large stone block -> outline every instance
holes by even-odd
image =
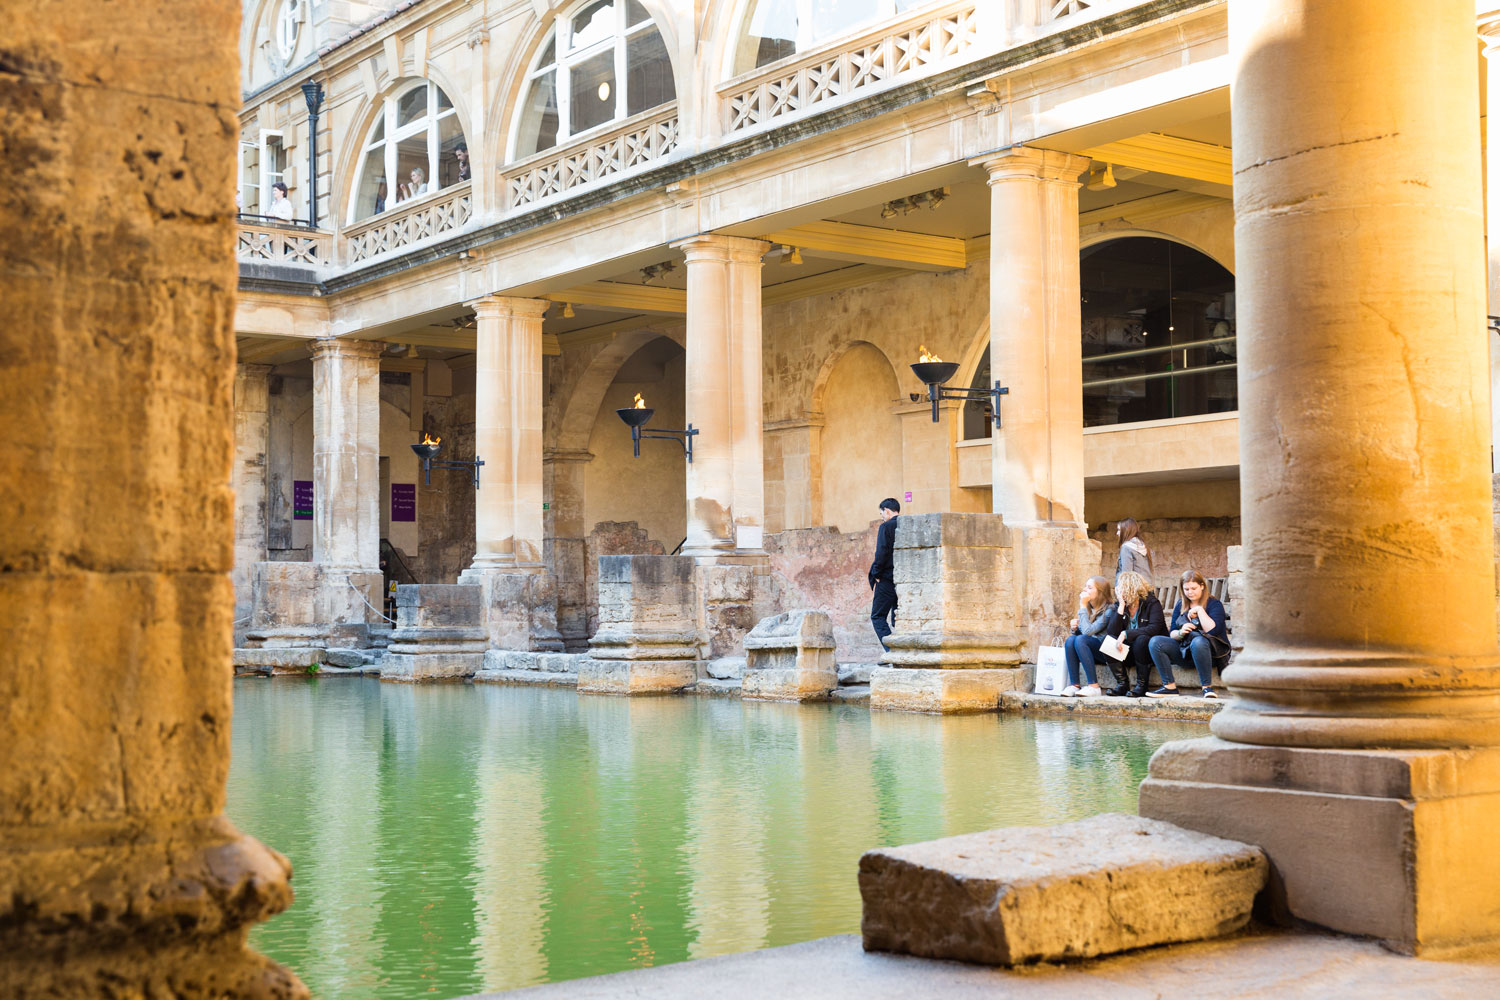
[[[558,627],[558,592],[555,578],[548,572],[505,572],[470,568],[459,576],[459,584],[477,586],[482,592],[483,623],[488,633],[491,648],[525,651],[562,652],[564,645]]]
[[[1258,845],[1265,851],[1274,872],[1270,896],[1276,913],[1339,931],[1378,938],[1398,951],[1425,955],[1500,940],[1500,881],[1487,866],[1495,828],[1500,827],[1500,750],[1337,750],[1251,746],[1210,737],[1164,744],[1152,758],[1149,775],[1139,790],[1141,814]]]
[[[697,662],[686,660],[607,660],[590,657],[582,661],[577,674],[578,679],[577,688],[580,693],[630,695],[671,694],[679,692],[697,682]]]
[[[401,585],[397,589],[397,625],[380,666],[381,680],[410,682],[415,681],[457,680],[472,676],[483,667],[485,654],[489,646],[489,635],[484,626],[484,588],[474,585]]]
[[[940,714],[952,714],[997,711],[1002,692],[1029,690],[1033,674],[1030,667],[999,669],[927,669],[876,667],[870,675],[872,709]]]
[[[246,646],[366,646],[369,626],[381,620],[377,610],[384,578],[379,572],[329,568],[317,562],[256,562],[251,571],[253,617],[246,631]]]
[[[745,638],[746,668],[742,682],[742,697],[748,699],[798,701],[825,698],[839,684],[831,619],[825,612],[813,610],[796,610],[762,620]]]
[[[1243,927],[1250,918],[1253,901],[1267,879],[1267,860],[1258,848],[1138,817],[1110,813],[1059,826],[1001,829],[864,853],[859,868],[864,948],[928,957],[1000,965],[1084,958],[1154,945],[1220,936]]]
[[[599,558],[599,630],[590,640],[591,655],[578,672],[580,693],[651,694],[680,690],[697,681],[700,662],[700,634],[696,626],[697,594],[694,559],[683,556],[638,556],[618,555]]]

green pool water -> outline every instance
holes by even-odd
[[[252,933],[253,946],[294,968],[319,999],[451,997],[798,942],[858,930],[857,858],[865,849],[1008,825],[1053,823],[1104,811],[1133,811],[1151,752],[1164,741],[1206,735],[1206,727],[1150,722],[1021,721],[992,715],[945,718],[869,712],[857,707],[742,703],[736,699],[580,697],[570,689],[382,684],[375,680],[237,680],[228,815],[237,825],[292,858],[296,905]]]

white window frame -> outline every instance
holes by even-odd
[[[457,106],[449,96],[449,108],[438,111],[438,93],[446,94],[433,80],[423,79],[394,91],[384,99],[379,115],[371,121],[357,159],[356,175],[348,199],[347,224],[351,225],[378,217],[382,212],[358,217],[358,201],[363,185],[363,173],[367,166],[369,153],[377,145],[384,144],[383,168],[387,183],[386,212],[423,200],[439,191],[441,184],[439,172],[439,127],[442,121],[457,114]],[[425,132],[427,136],[428,163],[426,169],[428,191],[423,195],[396,202],[396,195],[399,179],[396,175],[397,144],[402,140]],[[427,87],[427,109],[421,117],[401,127],[396,126],[399,101],[410,92],[423,86]],[[380,140],[370,139],[382,120],[385,126]],[[460,132],[466,144],[468,139],[460,121]]]
[[[272,203],[271,188],[277,181],[283,181],[285,166],[283,161],[282,170],[273,172],[269,167],[271,161],[268,155],[269,140],[275,138],[280,146],[283,159],[287,156],[285,138],[281,130],[261,129],[259,133],[257,169],[260,177],[259,184],[260,191],[259,206],[261,215],[270,215],[268,209]],[[290,198],[290,189],[287,196]]]
[[[282,0],[274,10],[272,28],[272,42],[283,63],[289,65],[299,50],[307,20],[307,0]],[[290,46],[285,45],[283,27],[290,24]]]
[[[796,58],[841,38],[862,32],[878,24],[903,18],[926,6],[935,4],[939,0],[921,0],[905,11],[896,10],[896,0],[877,0],[881,8],[874,16],[850,25],[845,25],[821,39],[815,39],[812,34],[812,6],[815,0],[793,0],[797,10],[798,27],[794,53],[784,59]],[[750,30],[749,20],[760,0],[742,0],[741,10],[736,20],[737,28],[732,38],[728,62],[728,79],[757,72],[776,63],[768,63],[764,66],[738,70],[733,60],[741,42]],[[1001,0],[983,0],[997,3]]]
[[[525,115],[527,101],[536,80],[550,72],[556,72],[555,82],[559,125],[555,144],[528,156],[563,147],[580,137],[606,130],[628,116],[627,52],[630,41],[650,31],[661,33],[648,9],[645,19],[632,24],[627,23],[628,0],[613,0],[616,23],[610,35],[583,48],[571,50],[573,17],[598,0],[582,0],[557,17],[539,47],[521,90],[521,98],[513,118],[507,162],[518,160],[516,151],[521,141],[520,131]],[[612,116],[606,121],[576,133],[571,131],[571,69],[614,46],[615,104]],[[543,65],[538,63],[547,49],[549,40],[553,42],[554,61]],[[674,80],[674,98],[653,107],[661,107],[676,101]]]
[[[247,154],[253,150],[259,156],[259,150],[256,143],[246,139],[240,139],[237,145],[237,162],[236,185],[239,196],[238,213],[247,213],[250,189],[255,188],[257,197],[257,208],[259,208],[259,184],[249,176],[247,164]],[[259,163],[257,159],[256,171],[259,172]]]

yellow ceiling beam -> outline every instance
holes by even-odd
[[[762,237],[768,241],[795,247],[812,256],[858,263],[873,263],[933,272],[961,269],[967,266],[964,240],[823,220],[774,232]]]
[[[1230,204],[1226,199],[1191,192],[1175,191],[1132,200],[1098,209],[1080,213],[1079,222],[1081,227],[1119,219],[1135,222],[1146,222],[1199,210],[1215,205]]]
[[[1152,132],[1082,150],[1082,154],[1098,161],[1174,176],[1231,186],[1233,179],[1231,148]]]
[[[658,286],[640,285],[617,282],[599,281],[546,294],[541,297],[552,301],[603,309],[636,313],[652,313],[676,315],[685,315],[687,298],[686,290]]]

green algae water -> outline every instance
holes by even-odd
[[[241,828],[292,858],[296,904],[250,935],[255,948],[296,969],[318,999],[452,997],[798,942],[858,930],[857,858],[866,849],[1004,826],[1056,823],[1104,811],[1133,812],[1150,755],[1164,741],[1208,735],[1204,726],[1150,722],[1018,720],[989,715],[943,718],[868,711],[850,706],[743,703],[736,699],[579,697],[572,689],[383,684],[375,680],[237,680],[227,815]]]

